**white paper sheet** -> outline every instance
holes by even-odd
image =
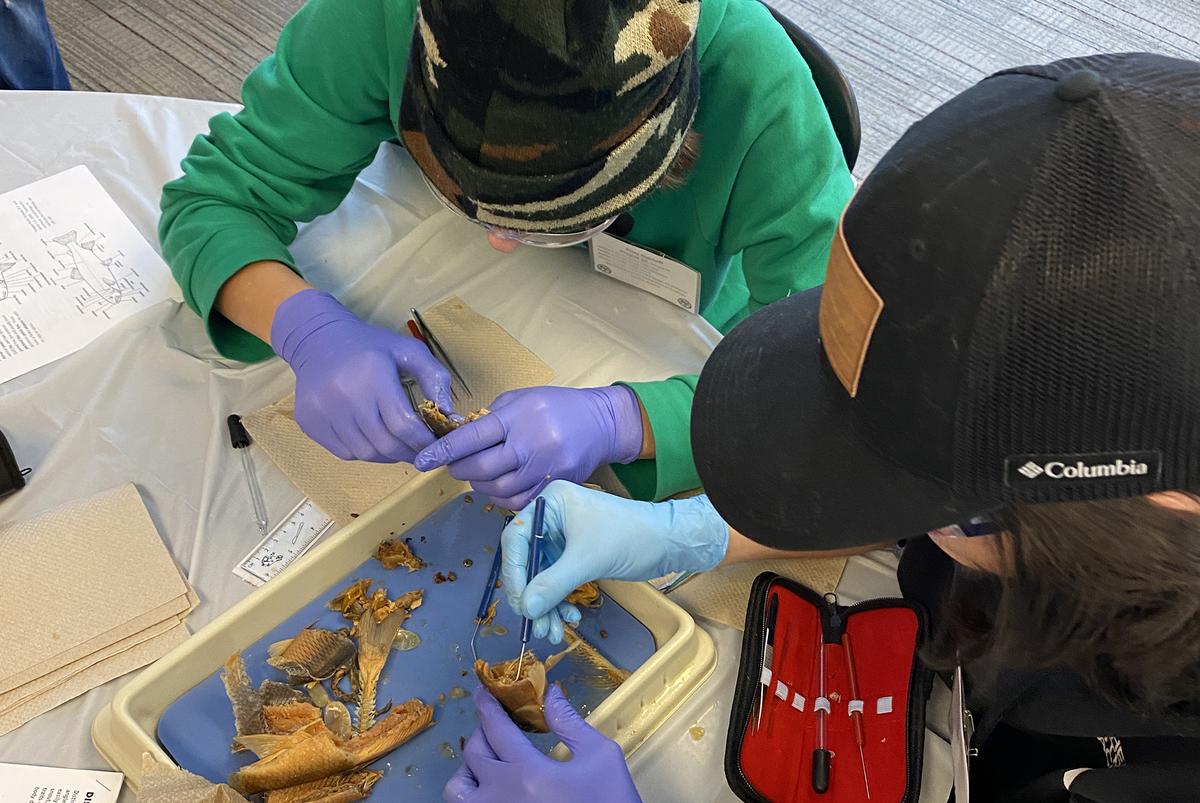
[[[79,350],[124,319],[161,300],[177,297],[177,289],[168,268],[85,166],[79,166],[0,196],[0,383]]]
[[[9,764],[0,763],[0,801],[15,803],[115,803],[124,779],[123,774],[115,772],[66,769],[31,765]]]

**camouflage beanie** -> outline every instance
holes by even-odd
[[[424,173],[445,198],[482,223],[531,232],[574,232],[594,226],[626,210],[652,190],[672,163],[694,118],[699,88],[694,42],[701,0],[420,0],[400,113],[401,139]]]

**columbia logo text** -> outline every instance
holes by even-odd
[[[1113,462],[1090,465],[1078,460],[1072,464],[1059,461],[1052,461],[1041,464],[1030,461],[1016,469],[1018,473],[1030,480],[1042,477],[1052,480],[1146,476],[1151,470],[1146,463],[1133,460],[1117,459]]]

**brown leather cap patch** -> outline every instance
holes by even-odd
[[[836,375],[851,397],[856,396],[862,369],[874,330],[884,306],[883,300],[870,284],[850,252],[840,223],[832,247],[819,312],[819,329],[825,353]]]

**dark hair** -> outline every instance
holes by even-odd
[[[968,599],[957,582],[943,624],[931,650],[932,662],[945,664],[957,651],[964,661],[978,659],[993,672],[1008,667],[1069,669],[1082,677],[1093,690],[1120,707],[1141,714],[1195,713],[1200,705],[1200,514],[1170,509],[1143,498],[1014,506],[1001,517],[1009,535],[998,540],[998,566],[1006,567],[996,582],[998,590],[993,600]]]
[[[681,146],[675,158],[659,182],[660,186],[666,189],[676,189],[685,185],[694,166],[700,155],[701,135],[693,129],[689,129],[685,135]]]

